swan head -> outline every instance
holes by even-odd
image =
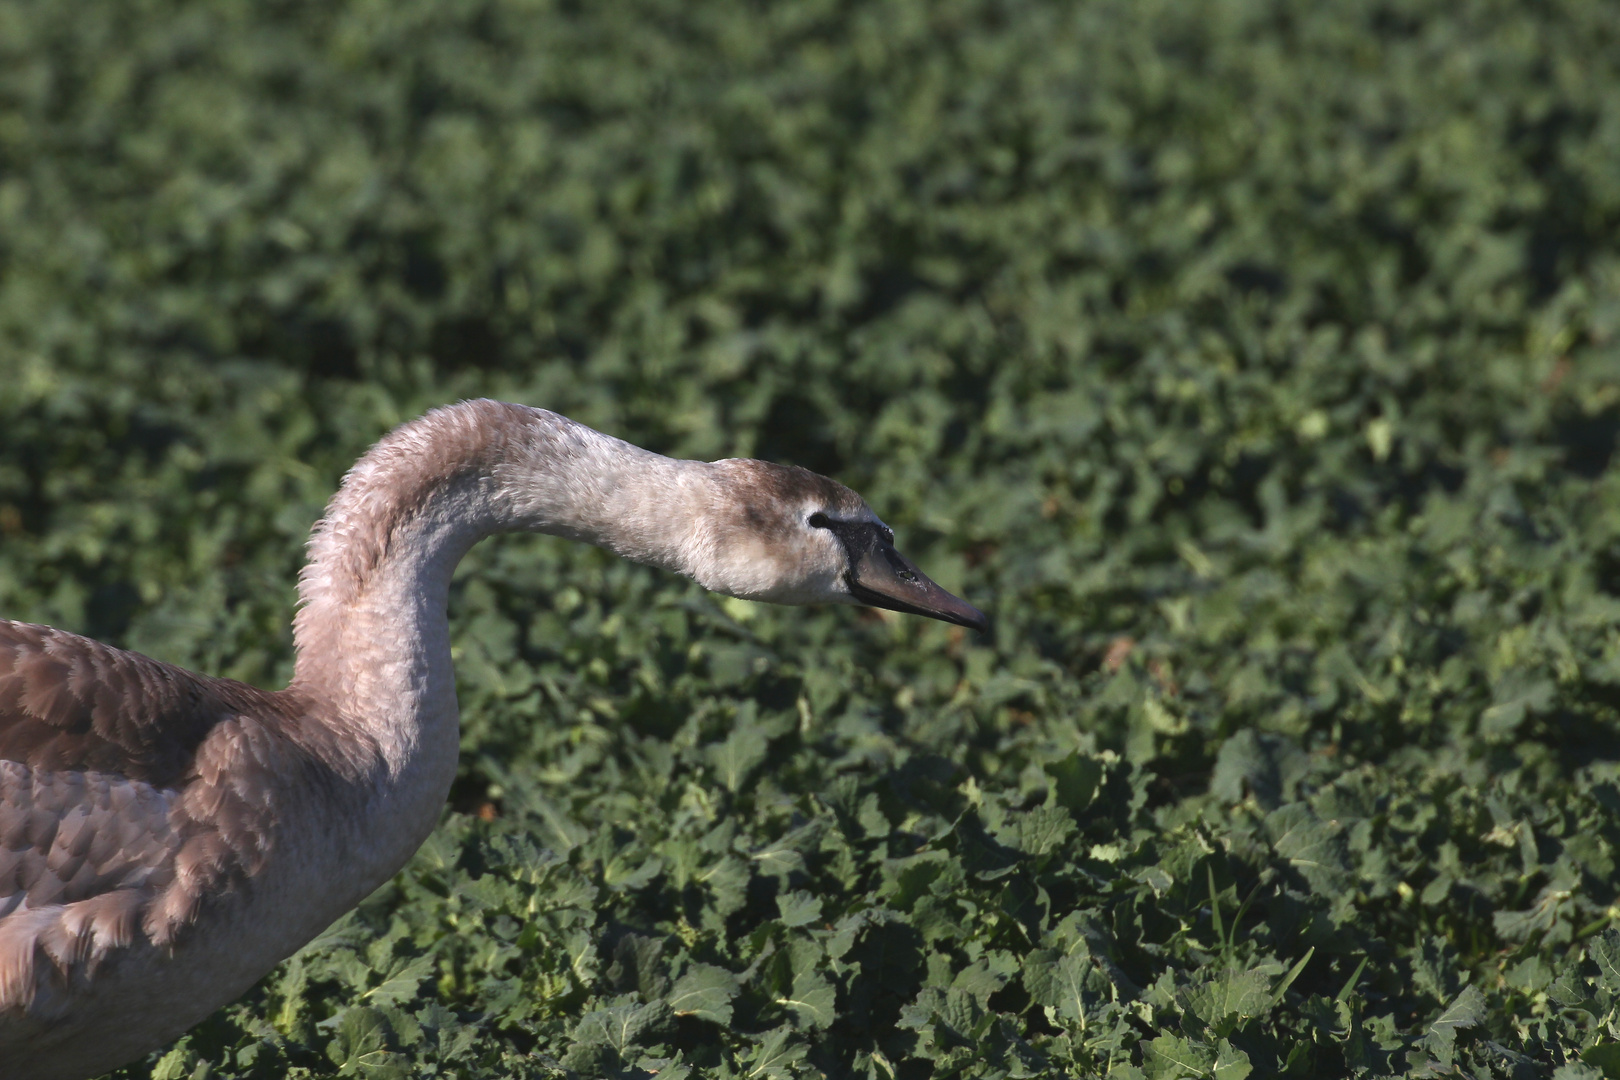
[[[876,607],[933,618],[982,631],[989,627],[984,613],[934,583],[894,547],[894,535],[857,493],[833,480],[801,468],[748,459],[729,459],[712,463],[718,494],[692,566],[694,579],[709,589],[739,598],[785,604],[843,603]]]

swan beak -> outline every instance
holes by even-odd
[[[854,598],[865,605],[933,618],[983,632],[988,631],[989,621],[981,611],[937,585],[872,528],[859,537],[846,536],[850,565],[847,580]]]

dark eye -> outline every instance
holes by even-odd
[[[824,513],[816,512],[811,515],[808,519],[808,524],[816,528],[830,528],[831,524],[830,520]]]

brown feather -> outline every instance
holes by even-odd
[[[0,1012],[43,1008],[117,952],[140,943],[173,947],[209,901],[241,887],[272,848],[273,816],[266,789],[257,801],[245,797],[240,783],[265,774],[263,762],[300,731],[297,697],[199,675],[135,654],[46,627],[0,621]]]

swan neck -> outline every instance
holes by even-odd
[[[501,531],[541,531],[603,546],[635,561],[691,573],[693,539],[712,497],[709,466],[650,453],[544,410],[490,401],[474,401],[436,410],[386,436],[352,468],[311,538],[309,561],[300,579],[300,610],[295,622],[295,684],[328,699],[346,715],[374,713],[390,740],[403,728],[456,726],[446,607],[451,577],[457,563],[480,539]]]

